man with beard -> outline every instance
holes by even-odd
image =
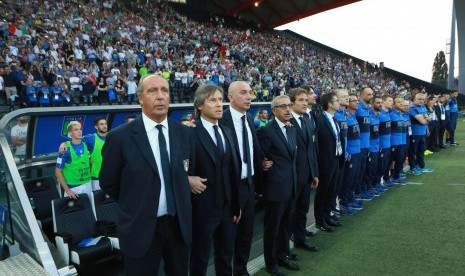
[[[362,88],[359,96],[360,100],[356,113],[356,117],[360,127],[360,165],[355,189],[357,198],[363,200],[369,200],[373,199],[373,195],[368,191],[367,166],[369,153],[370,143],[370,105],[373,98],[373,90],[368,87]]]
[[[94,126],[97,133],[85,135],[82,139],[86,144],[91,155],[91,167],[92,189],[93,191],[100,190],[99,179],[99,175],[101,167],[102,160],[102,156],[101,152],[108,132],[107,120],[104,118],[96,118],[94,121]],[[67,150],[65,142],[60,145],[60,154]]]
[[[370,151],[367,164],[368,190],[372,192],[373,195],[378,196],[383,193],[388,189],[384,188],[379,185],[380,178],[378,178],[378,170],[380,155],[380,144],[379,131],[380,121],[379,116],[382,109],[382,97],[378,95],[374,97],[371,110],[370,111]]]

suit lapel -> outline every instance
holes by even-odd
[[[276,121],[274,119],[272,123],[276,133],[283,143],[284,147],[288,150],[289,153],[292,157],[292,152],[290,148],[290,146],[288,142],[281,129]]]
[[[142,118],[142,116],[139,116],[134,123],[133,132],[133,136],[135,143],[139,149],[139,150],[145,158],[157,175],[159,174],[154,155],[151,149],[151,146],[148,139],[147,133],[144,126]]]
[[[193,128],[197,133],[199,137],[200,142],[207,152],[210,157],[215,163],[216,165],[216,160],[214,150],[214,148],[212,147],[216,146],[214,142],[202,123],[200,119],[199,121],[199,125],[197,127]]]
[[[293,117],[292,116],[291,120],[290,120],[296,130],[297,134],[298,135],[302,138],[305,143],[308,143],[306,136],[304,132],[301,127],[298,126],[298,124],[297,120]]]

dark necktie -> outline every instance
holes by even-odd
[[[225,152],[224,147],[223,141],[220,134],[218,129],[218,125],[214,125],[213,127],[214,129],[215,135],[217,142],[217,146],[219,150],[221,155],[224,155]]]
[[[253,184],[252,183],[252,168],[250,154],[250,148],[249,144],[248,135],[246,124],[246,114],[241,117],[242,122],[243,134],[243,160],[247,165],[247,180],[249,185]]]
[[[304,133],[305,141],[307,144],[308,142],[308,131],[304,118],[304,116],[300,116],[299,119],[300,119],[302,132]]]
[[[162,130],[163,125],[159,124],[155,127],[158,129],[158,137],[160,156],[161,161],[162,169],[165,185],[165,190],[167,205],[167,211],[170,216],[174,216],[176,212],[176,205],[174,197],[173,184],[172,186],[171,179],[170,166],[167,146],[165,137]]]

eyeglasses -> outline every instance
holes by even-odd
[[[283,104],[275,106],[277,108],[283,109],[284,110],[288,108],[292,108],[293,104],[292,103],[290,104]]]

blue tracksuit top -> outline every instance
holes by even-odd
[[[356,118],[355,114],[348,112],[349,117],[347,119],[348,126],[347,135],[347,144],[346,149],[348,154],[350,155],[360,153],[360,130],[358,122]]]
[[[379,113],[378,115],[374,113],[374,112],[370,110],[370,152],[379,152],[380,150],[379,128],[379,122],[380,124],[379,117]]]
[[[390,134],[391,145],[394,146],[402,145],[403,137],[405,137],[406,136],[404,128],[405,122],[404,124],[403,114],[395,109],[396,108],[392,108],[389,113],[391,121],[391,136]]]
[[[426,107],[423,105],[420,106],[415,104],[409,109],[409,113],[412,130],[412,135],[426,135],[427,133],[427,124],[422,124],[414,117],[419,114],[425,116],[427,113]]]
[[[390,139],[391,133],[391,121],[389,112],[384,110],[381,110],[379,116],[379,132],[380,138],[379,136],[380,142],[380,148],[383,149],[390,148],[391,146],[391,137]]]
[[[357,110],[355,114],[360,128],[360,145],[361,149],[366,149],[370,148],[370,108],[367,106],[362,102],[360,102]]]

